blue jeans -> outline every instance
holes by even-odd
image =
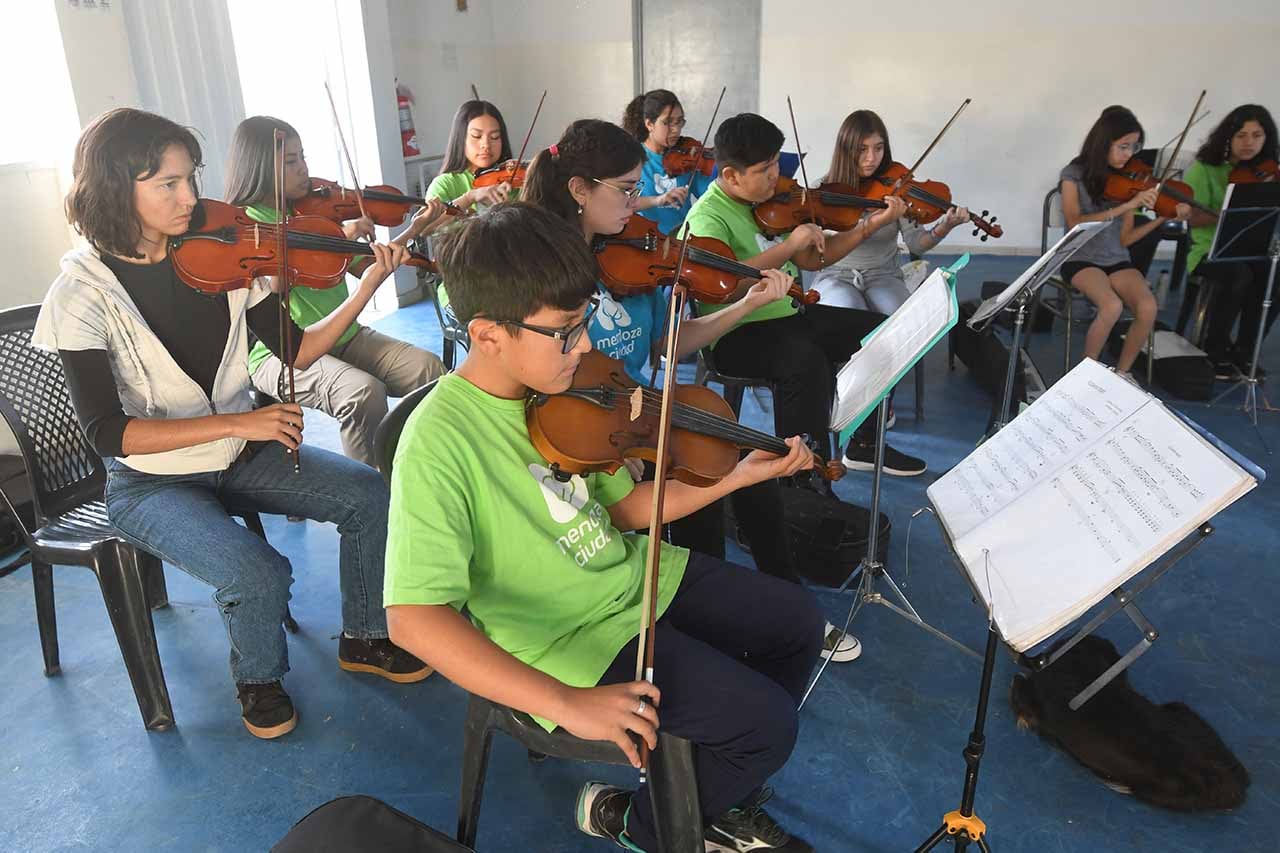
[[[230,516],[244,512],[293,515],[336,524],[341,540],[338,563],[344,632],[363,639],[388,637],[382,594],[389,491],[380,475],[370,467],[318,448],[303,447],[299,474],[281,445],[273,442],[239,459],[224,471],[181,475],[156,475],[139,472],[114,459],[107,461],[106,504],[110,520],[129,540],[214,588],[213,599],[220,610],[230,641],[230,666],[235,683],[266,683],[279,680],[289,668],[286,641],[282,626],[290,595],[292,568],[289,560]]]

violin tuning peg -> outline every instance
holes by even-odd
[[[998,216],[995,216],[991,217],[990,222],[993,224],[997,222],[998,220]]]
[[[985,243],[988,239],[988,235],[984,233],[980,238],[980,242],[984,242]]]
[[[984,209],[981,213],[980,215],[982,218],[986,218],[989,214],[988,210]]]

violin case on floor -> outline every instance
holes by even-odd
[[[271,853],[475,853],[471,849],[383,802],[367,796],[359,795],[338,798],[321,805],[296,823],[286,836],[271,848]]]
[[[814,485],[784,485],[782,492],[784,519],[788,531],[794,566],[798,574],[808,582],[819,586],[838,588],[866,555],[870,523],[870,511],[863,507],[846,502]],[[882,564],[886,562],[891,533],[890,519],[882,512],[877,543],[877,555]],[[734,520],[729,516],[739,543],[743,543],[743,537]],[[727,511],[731,514],[731,504],[726,501]]]

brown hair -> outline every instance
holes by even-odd
[[[645,161],[643,146],[631,135],[616,125],[600,119],[581,119],[572,123],[563,133],[556,145],[539,153],[529,167],[522,196],[524,200],[548,209],[570,222],[578,222],[577,204],[568,191],[569,180],[576,176],[586,180],[614,178],[624,174]]]
[[[285,121],[270,116],[260,115],[249,117],[240,122],[233,135],[227,162],[224,198],[230,204],[244,206],[266,202],[274,206],[275,192],[274,166],[275,150],[275,130],[282,130],[289,139],[301,140],[298,132]]]
[[[678,107],[683,109],[679,100],[673,92],[663,89],[656,89],[635,97],[625,108],[621,126],[642,143],[648,138],[649,132],[645,121],[657,121],[666,110]]]
[[[76,146],[72,169],[73,179],[64,207],[68,222],[99,252],[130,258],[142,257],[138,251],[142,225],[134,203],[134,183],[154,176],[160,168],[164,153],[170,145],[182,145],[188,152],[197,170],[203,165],[201,148],[192,130],[159,115],[136,109],[123,107],[110,110],[94,119],[83,131]],[[199,196],[196,173],[191,178],[193,191]]]
[[[883,120],[874,112],[869,110],[857,110],[847,115],[838,131],[830,164],[824,181],[857,185],[861,179],[858,164],[858,153],[862,143],[869,136],[880,134],[885,143],[884,155],[876,174],[882,173],[893,162],[888,132]]]

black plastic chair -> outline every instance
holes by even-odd
[[[464,746],[457,841],[474,849],[493,732],[502,731],[516,739],[536,761],[545,756],[583,761],[629,765],[622,751],[613,743],[582,740],[560,729],[549,733],[527,715],[472,694],[469,704],[464,731]],[[660,731],[658,747],[652,754],[650,788],[661,851],[704,851],[704,828],[698,797],[692,743]],[[436,385],[434,381],[408,394],[386,415],[375,432],[374,449],[380,473],[390,483],[396,447],[407,418]]]
[[[52,565],[79,565],[95,572],[147,730],[163,730],[175,723],[162,669],[150,610],[168,605],[162,561],[123,540],[109,521],[103,499],[106,472],[102,460],[89,445],[77,422],[58,357],[29,346],[39,306],[27,305],[0,312],[0,414],[16,438],[30,487],[34,525],[24,524],[8,494],[0,488],[0,499],[16,520],[30,553],[38,624],[46,677],[60,673]],[[260,517],[253,513],[243,515],[246,526],[265,539]],[[298,630],[288,616],[286,626]]]
[[[434,288],[432,303],[436,312],[442,335],[442,353],[441,358],[446,370],[453,371],[457,360],[457,349],[460,345],[465,350],[469,350],[470,344],[469,333],[466,326],[460,323],[451,311],[445,311],[440,305],[440,279],[436,277],[428,277],[426,286]]]

